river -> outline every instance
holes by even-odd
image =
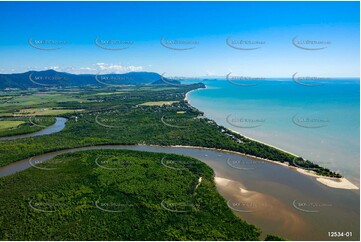
[[[229,206],[237,216],[261,228],[264,236],[268,234],[276,234],[292,240],[359,240],[359,191],[330,188],[316,181],[314,177],[304,175],[291,168],[274,164],[261,160],[232,153],[196,148],[150,146],[142,145],[128,146],[120,145],[97,146],[76,148],[53,152],[18,161],[0,168],[0,177],[9,175],[26,169],[37,163],[46,161],[58,155],[79,151],[102,149],[122,149],[179,154],[196,158],[204,162],[214,170],[216,175],[217,188],[220,193],[228,202]],[[329,232],[352,232],[352,236],[335,238],[329,237]]]
[[[25,138],[40,136],[44,135],[48,135],[50,134],[59,132],[65,128],[65,124],[67,120],[66,118],[58,117],[56,117],[56,122],[53,124],[37,132],[27,134],[11,136],[4,137],[0,137],[0,141],[13,140]]]

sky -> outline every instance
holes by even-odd
[[[234,75],[253,77],[290,77],[295,73],[306,76],[339,77],[359,77],[360,57],[360,25],[359,2],[0,2],[0,73],[18,73],[30,70],[40,70],[51,69],[79,74],[86,73],[123,73],[131,71],[152,71],[169,76],[188,77],[225,76],[230,72]]]

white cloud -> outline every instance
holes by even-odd
[[[145,69],[141,66],[137,66],[131,65],[129,66],[117,64],[109,64],[101,62],[97,63],[96,63],[89,67],[89,66],[78,67],[68,66],[57,66],[35,67],[30,67],[30,66],[26,68],[26,71],[40,71],[47,70],[51,69],[60,72],[66,72],[74,74],[95,74],[99,73],[104,74],[120,74],[124,73],[131,72],[143,71]],[[10,73],[14,73],[14,71],[7,71]],[[0,72],[4,72],[6,71],[2,71]]]
[[[88,67],[81,67],[80,70],[88,71],[92,71],[95,69]]]
[[[115,64],[97,63],[95,65],[100,72],[103,73],[117,73],[117,74],[129,72],[136,71],[142,71],[144,67],[140,66],[126,66]]]
[[[215,72],[211,71],[207,71],[206,74],[206,76],[214,76],[217,74]]]

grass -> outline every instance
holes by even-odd
[[[175,103],[178,103],[178,101],[155,101],[153,102],[146,102],[139,105],[144,106],[156,106],[171,105]]]
[[[57,94],[39,93],[33,93],[30,95],[28,94],[15,96],[11,99],[11,101],[9,97],[1,97],[0,98],[4,100],[6,98],[7,102],[0,102],[0,107],[16,106],[33,105],[39,105],[48,103],[67,102],[82,102],[86,101],[86,100],[79,98],[73,96],[68,94],[61,94],[55,93]]]
[[[41,130],[45,127],[49,126],[55,123],[55,121],[56,121],[54,117],[36,117],[31,119],[33,123],[30,122],[30,118],[22,117],[17,118],[15,117],[6,117],[5,120],[0,121],[0,137],[18,135],[31,133],[36,132]],[[36,125],[33,124],[35,123]]]
[[[158,89],[153,87],[152,91],[140,91],[136,86],[132,92],[116,95],[100,96],[94,97],[96,93],[105,92],[124,91],[130,88],[96,88],[82,89],[82,94],[77,94],[78,98],[88,100],[84,103],[72,102],[35,105],[24,107],[6,107],[0,109],[6,113],[13,113],[21,109],[36,110],[44,109],[48,110],[85,110],[77,114],[70,113],[61,115],[69,119],[65,129],[61,132],[55,134],[7,142],[1,142],[0,157],[0,165],[6,165],[14,161],[55,150],[89,145],[106,144],[136,144],[179,145],[202,146],[206,147],[231,150],[281,162],[288,162],[291,166],[295,157],[273,148],[254,141],[249,140],[222,127],[207,119],[197,119],[203,114],[183,101],[186,92],[202,87],[202,84],[174,87],[170,90],[154,91]],[[319,174],[334,177],[338,175],[326,169],[307,161],[307,167],[314,169]],[[172,105],[154,106],[139,105],[151,102],[173,102],[178,101]],[[69,91],[77,91],[77,89],[68,89],[64,90],[57,90],[62,92]],[[78,118],[77,122],[72,118],[75,114]],[[17,93],[7,93],[13,95]]]
[[[37,116],[56,115],[60,115],[69,113],[73,113],[78,112],[83,110],[67,109],[61,109],[43,108],[33,108],[31,109],[22,109],[18,112],[14,114],[16,115],[27,116]]]
[[[126,92],[101,92],[94,95],[97,96],[103,96],[106,95],[104,96],[109,95],[122,94]]]
[[[141,87],[140,90],[153,91],[160,91],[171,90],[175,90],[178,88],[176,87],[156,87],[149,86],[145,87]]]
[[[0,121],[0,130],[7,130],[16,128],[22,124],[26,123],[23,121]]]

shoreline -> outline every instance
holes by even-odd
[[[315,180],[322,184],[332,188],[344,189],[349,190],[359,190],[359,188],[344,177],[340,178],[324,177],[326,176],[317,175],[315,172],[306,170],[299,168],[290,166],[287,164],[276,161],[263,158],[247,154],[235,151],[213,148],[197,146],[196,146],[173,145],[168,147],[177,148],[184,148],[201,149],[214,151],[233,154],[240,155],[264,161],[275,164],[276,165],[284,166],[286,168],[294,170],[304,175],[310,176],[315,178]],[[163,146],[157,145],[147,144],[148,146],[161,147],[166,147],[168,146]]]
[[[280,148],[264,142],[259,140],[257,140],[248,136],[242,134],[237,131],[227,128],[227,129],[244,137],[250,140],[266,145],[279,150],[288,154],[298,157],[300,157],[299,155],[295,154]],[[204,89],[202,88],[199,88],[192,90],[186,93],[185,98],[184,100],[188,102],[188,104],[195,108],[197,107],[192,106],[192,105],[189,101],[188,94],[189,94],[194,91],[197,91],[199,89]],[[205,89],[208,87],[205,85],[206,86]]]
[[[285,150],[280,148],[264,142],[262,141],[257,140],[249,137],[250,136],[246,136],[242,134],[237,131],[227,128],[228,129],[233,132],[238,134],[248,139],[262,144],[276,149],[288,154],[298,157],[302,157],[298,155]]]
[[[313,171],[307,170],[300,168],[291,166],[287,164],[277,161],[267,159],[247,154],[239,152],[221,149],[211,148],[205,147],[189,146],[185,146],[177,145],[175,146],[170,146],[172,147],[195,148],[204,149],[237,154],[257,159],[266,161],[274,164],[279,165],[293,169],[302,174],[309,176],[314,177],[316,181],[324,185],[332,188],[352,190],[359,190],[359,187],[358,187],[344,177],[340,178],[335,178],[318,175]],[[268,146],[274,148],[291,155],[298,157],[300,156],[266,143],[246,136],[236,131],[229,129],[231,131],[251,140]],[[196,107],[192,106],[189,101],[188,94],[202,88],[197,88],[186,93],[184,100],[188,102],[189,105],[197,109]]]
[[[187,92],[185,95],[184,101],[187,101],[189,105],[191,105],[193,107],[190,103],[189,100],[188,95],[192,92],[196,91],[200,89],[207,89],[207,85],[206,85],[203,83],[205,86],[205,88],[198,88]]]

